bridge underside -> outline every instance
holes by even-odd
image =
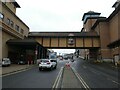
[[[37,42],[43,46],[43,47],[50,48],[57,48],[62,49],[60,48],[65,49],[75,49],[79,48],[83,49],[92,48],[99,48],[100,46],[99,42],[99,38],[94,38],[96,37],[92,38],[93,37],[89,38],[91,37],[87,38],[72,38],[73,41],[70,41],[71,38],[51,38],[41,37],[43,38],[38,37],[40,38],[35,38]]]
[[[44,47],[49,48],[57,48],[70,49],[68,48],[73,49],[71,48],[75,49],[79,48],[83,49],[87,48],[85,49],[90,48],[98,48],[100,47],[99,36],[96,32],[32,32],[29,34],[29,38],[34,38],[38,43]]]

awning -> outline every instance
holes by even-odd
[[[116,41],[113,41],[115,42],[108,44],[110,45],[106,45],[110,48],[112,48],[119,47],[120,45],[120,39]]]
[[[34,39],[11,39],[7,41],[6,44],[9,45],[18,45],[16,46],[27,45],[34,46],[38,45],[42,46]]]

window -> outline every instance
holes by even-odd
[[[10,24],[10,19],[8,17],[6,22],[9,26]]]
[[[11,27],[14,27],[14,23],[15,22],[11,21],[10,22]]]
[[[20,32],[21,33],[22,33],[23,35],[24,31],[22,28]]]
[[[0,14],[0,20],[3,20],[4,18],[4,16],[1,12]]]
[[[17,25],[16,24],[15,28],[19,33],[19,26]]]

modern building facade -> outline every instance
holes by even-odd
[[[83,21],[83,27],[82,32],[97,32],[97,33],[100,37],[100,48],[95,51],[98,60],[109,61],[114,62],[115,64],[120,62],[120,0],[118,0],[112,7],[116,9],[110,14],[111,15],[107,18],[105,17],[101,17],[100,14],[101,13],[90,11],[86,13],[85,12],[82,19]],[[84,55],[84,57],[88,56],[90,57],[92,53],[93,52],[89,49],[85,50],[82,50],[82,53],[85,52],[83,55]]]

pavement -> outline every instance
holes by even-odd
[[[11,64],[10,66],[2,67],[0,67],[0,76],[3,75],[4,75],[16,72],[20,71],[31,68],[36,65],[27,65],[29,64],[25,65],[21,65],[15,64]]]

